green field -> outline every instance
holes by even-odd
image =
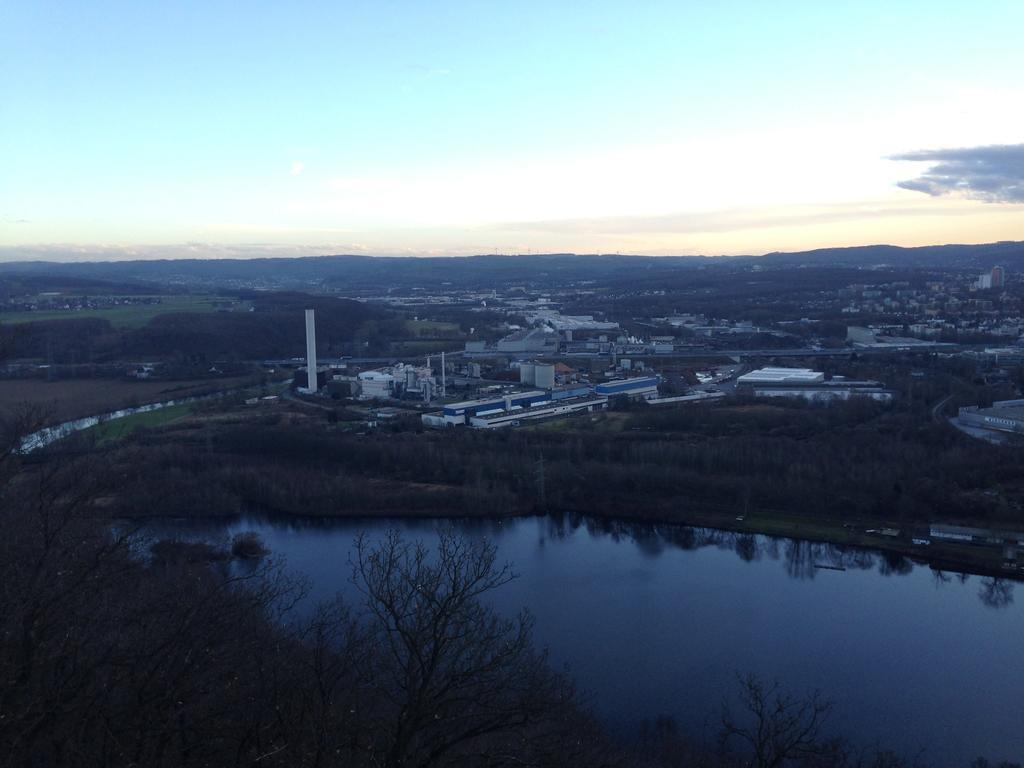
[[[0,313],[0,323],[10,323],[14,324],[38,321],[86,318],[103,318],[109,320],[114,327],[131,329],[144,326],[153,318],[159,315],[176,312],[189,312],[194,313],[215,311],[218,304],[234,300],[221,298],[214,296],[162,296],[159,304],[150,304],[119,306],[101,309],[38,311],[34,312],[14,312]],[[238,309],[247,309],[249,305],[245,302],[235,302]]]
[[[139,428],[152,428],[165,425],[190,415],[195,407],[193,403],[185,403],[147,412],[134,414],[129,416],[104,422],[90,429],[89,433],[95,436],[98,443],[103,443],[123,438]]]

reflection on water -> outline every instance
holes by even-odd
[[[1005,608],[1009,606],[1013,603],[1013,592],[1014,584],[1003,579],[993,578],[989,577],[982,580],[979,596],[983,604],[991,608]]]
[[[742,561],[749,563],[765,559],[784,562],[787,576],[800,580],[815,579],[823,570],[842,571],[874,571],[883,576],[907,576],[919,568],[929,568],[898,553],[812,541],[679,525],[563,515],[528,518],[538,525],[537,548],[542,551],[549,540],[564,541],[584,530],[590,538],[607,538],[616,543],[630,542],[644,559],[658,559],[668,550],[691,551],[709,547],[734,552]],[[307,517],[293,516],[283,517],[255,515],[245,517],[242,521],[196,518],[153,521],[145,524],[144,529],[148,537],[199,537],[210,542],[227,546],[231,535],[241,530],[306,532],[319,531],[331,536],[354,537],[356,532],[398,527],[409,537],[434,538],[440,527],[451,528],[466,536],[500,539],[525,520],[504,518],[400,519]],[[1013,604],[1015,581],[989,576],[983,580],[977,596],[986,607],[1000,609]],[[955,581],[961,585],[971,580],[971,574],[929,569],[934,586],[939,587]]]
[[[697,738],[714,739],[716,707],[730,691],[738,671],[780,680],[793,691],[820,689],[835,701],[833,727],[864,742],[888,745],[937,765],[966,765],[981,753],[996,761],[1024,755],[1024,736],[1017,716],[1024,666],[1019,660],[1024,613],[1014,601],[1014,582],[937,571],[899,555],[836,545],[700,528],[570,516],[540,518],[431,520],[251,518],[235,521],[166,521],[148,526],[150,535],[224,539],[244,530],[255,530],[288,568],[309,578],[311,600],[327,599],[340,592],[351,601],[349,553],[357,532],[376,539],[393,526],[431,546],[441,525],[466,535],[491,539],[520,576],[491,597],[496,608],[509,615],[525,606],[534,614],[537,641],[548,648],[554,665],[567,668],[609,722],[628,725],[668,715]]]

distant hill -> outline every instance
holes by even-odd
[[[895,267],[986,268],[998,263],[1013,269],[1024,269],[1024,242],[1011,241],[976,245],[940,245],[909,248],[877,245],[733,257],[546,254],[524,256],[422,257],[376,257],[353,255],[283,258],[149,260],[94,262],[13,262],[0,264],[0,282],[37,280],[94,281],[140,290],[143,285],[160,285],[162,290],[209,288],[297,290],[309,292],[378,293],[393,288],[441,289],[448,287],[488,289],[493,286],[521,283],[534,287],[575,281],[657,280],[659,275],[678,275],[680,270],[729,268],[756,263],[766,267]],[[103,289],[99,283],[89,290]]]
[[[513,282],[549,284],[554,281],[627,278],[640,270],[666,273],[720,261],[703,257],[662,257],[551,254],[524,256],[425,257],[378,257],[343,255],[312,257],[243,259],[205,259],[60,263],[56,262],[13,262],[0,265],[0,279],[44,275],[63,278],[85,278],[115,282],[146,282],[191,289],[265,288],[303,291],[380,292],[389,288],[421,287],[438,290],[446,286],[489,288],[495,285]]]
[[[4,265],[0,264],[0,299],[49,292],[56,292],[80,295],[144,295],[165,294],[169,292],[165,285],[152,282],[121,282],[89,276],[67,274],[62,268],[63,264],[52,262],[38,262],[38,267],[31,269],[20,269],[18,265],[11,265],[15,269],[3,270]]]
[[[817,266],[848,266],[859,267],[888,265],[902,267],[970,267],[987,268],[997,264],[1018,268],[1024,267],[1024,241],[1004,241],[990,244],[968,245],[952,244],[906,248],[888,245],[875,245],[839,248],[831,248],[792,253],[774,252],[759,258],[760,263]]]

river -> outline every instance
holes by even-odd
[[[409,538],[434,542],[438,525],[450,525],[467,536],[487,536],[498,546],[499,560],[511,562],[520,577],[493,595],[494,607],[508,615],[525,606],[534,614],[536,642],[549,648],[554,666],[567,669],[600,715],[616,728],[628,729],[665,713],[693,737],[714,743],[721,702],[735,691],[736,673],[754,672],[799,693],[818,688],[834,703],[831,728],[863,745],[881,744],[939,766],[964,766],[981,754],[993,760],[1024,758],[1020,708],[1024,685],[1024,612],[1017,583],[946,573],[881,553],[785,539],[674,526],[540,518],[481,521],[339,520],[302,522],[247,518],[226,524],[186,522],[160,523],[151,532],[215,536],[255,529],[286,567],[309,578],[312,599],[328,598],[339,592],[351,595],[349,555],[353,537],[363,530],[373,538],[396,526]]]
[[[224,397],[242,391],[238,389],[228,389],[205,394],[189,396],[120,409],[96,415],[77,418],[43,428],[22,438],[18,449],[19,453],[29,453],[46,447],[75,433],[89,429],[103,423],[113,421],[137,414],[152,412],[183,404],[195,403]]]

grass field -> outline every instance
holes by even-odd
[[[98,443],[102,443],[123,438],[140,428],[153,428],[172,423],[191,414],[194,408],[194,404],[186,403],[148,412],[135,414],[121,418],[104,422],[90,429],[89,433],[95,435]]]
[[[104,309],[38,311],[34,312],[12,312],[0,313],[0,323],[16,324],[36,321],[87,318],[101,318],[109,320],[113,326],[128,329],[142,327],[158,315],[176,312],[202,313],[216,311],[218,304],[234,300],[221,298],[214,296],[162,296],[159,304],[149,304],[118,306]],[[237,302],[238,309],[247,309],[247,302]]]
[[[538,422],[532,424],[527,422],[520,429],[571,433],[578,432],[581,436],[591,432],[622,432],[629,420],[631,413],[612,411],[598,411],[590,413],[574,413]]]

